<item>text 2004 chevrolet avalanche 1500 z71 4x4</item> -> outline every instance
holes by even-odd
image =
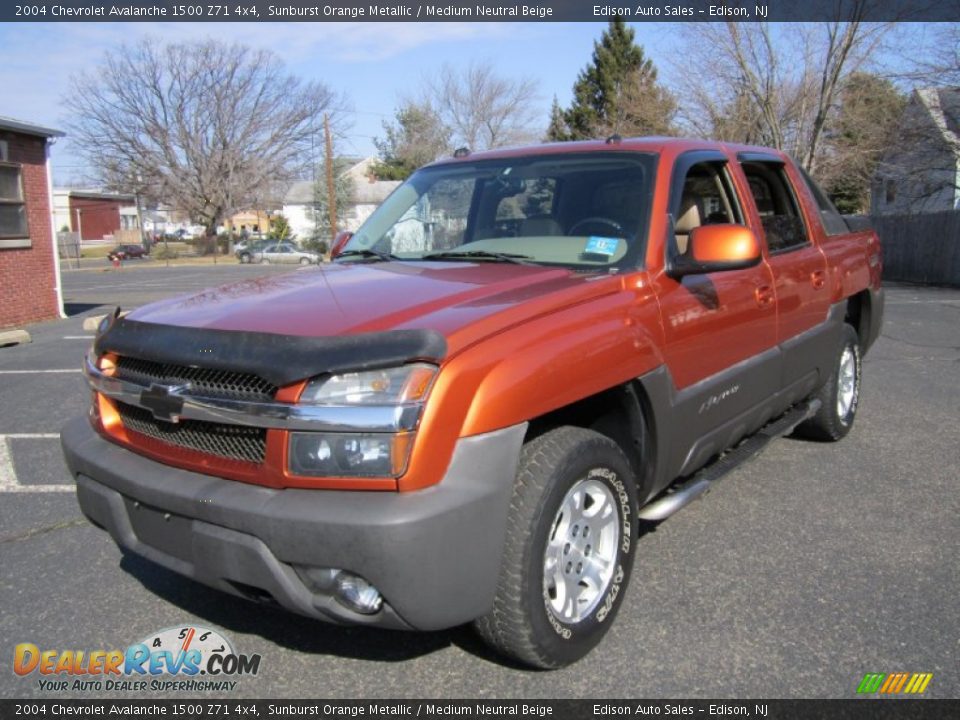
[[[417,171],[355,233],[337,240],[334,263],[152,304],[103,322],[84,370],[94,392],[90,416],[67,424],[61,438],[84,514],[123,547],[212,587],[330,622],[432,631],[471,622],[496,649],[529,665],[552,668],[578,660],[600,641],[625,597],[641,520],[662,520],[770,438],[791,431],[833,441],[847,434],[858,408],[862,355],[879,334],[882,314],[880,246],[873,231],[853,232],[818,188],[782,153],[762,148],[670,139],[614,139],[457,155]]]

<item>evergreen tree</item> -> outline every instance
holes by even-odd
[[[547,130],[545,141],[550,142],[557,142],[569,140],[570,138],[569,132],[564,119],[564,114],[558,102],[556,96],[554,96],[551,108],[550,121]]]
[[[657,71],[651,59],[645,57],[642,47],[635,43],[635,32],[617,15],[598,41],[594,43],[592,61],[581,71],[573,88],[574,99],[570,108],[563,113],[569,139],[589,139],[613,133],[624,135],[657,133],[666,135],[672,131],[672,121],[677,109],[675,99],[657,82]]]
[[[827,127],[821,155],[818,159],[815,175],[841,212],[851,214],[868,211],[871,181],[882,158],[892,145],[906,99],[887,78],[864,72],[850,74],[840,93],[840,103]]]
[[[313,188],[313,206],[307,209],[307,218],[315,225],[309,237],[302,243],[305,248],[325,254],[328,250],[331,235],[330,218],[325,163],[319,163],[316,175],[317,180]],[[334,172],[334,189],[339,229],[343,229],[343,222],[354,188],[353,180],[346,172],[352,165],[351,161],[343,159],[335,159],[333,164]]]
[[[381,159],[372,168],[374,175],[381,180],[404,180],[417,169],[441,156],[450,152],[450,130],[446,128],[434,110],[426,103],[407,102],[396,111],[394,123],[383,122],[386,138],[373,140]]]
[[[273,240],[285,240],[293,237],[292,229],[287,218],[283,214],[278,214],[272,217],[270,224],[270,229],[268,233],[268,237]]]

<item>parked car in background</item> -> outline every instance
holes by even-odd
[[[115,260],[124,260],[133,258],[142,259],[148,255],[147,250],[141,245],[134,245],[127,244],[123,245],[119,245],[111,250],[107,255],[107,259],[112,262]]]
[[[237,243],[234,252],[240,262],[246,264],[252,262],[255,255],[267,247],[276,243],[276,240],[267,238],[261,239],[247,238]]]
[[[310,264],[316,264],[320,262],[320,256],[316,253],[299,249],[291,242],[274,242],[267,245],[262,249],[252,255],[253,261],[258,263],[299,264],[303,265]]]

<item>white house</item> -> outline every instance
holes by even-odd
[[[914,92],[901,118],[897,138],[880,162],[872,183],[871,213],[880,215],[889,214],[929,213],[960,209],[960,87],[923,88]]]
[[[377,158],[371,156],[349,167],[341,174],[350,178],[352,182],[349,200],[346,206],[338,208],[338,224],[341,229],[355,231],[401,182],[376,180],[370,171]],[[316,233],[316,224],[313,210],[316,206],[315,184],[312,180],[295,182],[285,195],[282,207],[282,213],[287,219],[295,236],[299,240],[308,239]],[[320,192],[323,192],[323,179],[319,180]]]

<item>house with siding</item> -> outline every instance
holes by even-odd
[[[62,297],[54,231],[50,160],[50,149],[55,139],[64,136],[60,131],[10,118],[0,117],[0,333],[30,323],[62,317]]]
[[[960,209],[960,87],[922,88],[914,91],[900,121],[896,139],[880,162],[873,178],[871,190],[871,215],[899,215],[950,211]]]
[[[369,157],[352,164],[340,174],[350,179],[350,195],[344,207],[338,208],[338,225],[340,230],[355,231],[372,213],[401,183],[400,181],[385,181],[377,180],[372,173],[372,167],[376,161],[376,157]],[[297,240],[302,241],[314,236],[316,230],[315,213],[316,202],[315,183],[309,180],[294,183],[285,195],[281,212],[286,217]],[[324,186],[321,179],[321,193]]]

